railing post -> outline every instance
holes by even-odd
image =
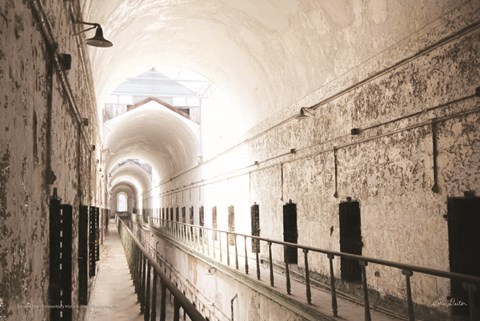
[[[285,259],[285,263],[286,279],[286,284],[287,292],[290,296],[291,292],[291,284],[289,268],[288,262]],[[287,252],[287,245],[284,245],[284,251]]]
[[[223,258],[222,255],[222,233],[219,233],[219,255],[220,261],[221,263]],[[228,245],[228,242],[227,243]]]
[[[216,242],[214,238],[212,238],[213,254],[213,258],[216,259]],[[221,235],[220,236],[221,238]]]
[[[270,278],[270,284],[273,288],[274,286],[274,277],[273,268],[272,251],[272,242],[270,241],[268,241],[269,256],[269,260]]]
[[[157,298],[157,290],[158,276],[156,272],[154,270],[153,275],[153,284],[152,291],[151,308],[151,312],[150,316],[152,321],[154,321],[156,320],[156,316]]]
[[[334,256],[333,254],[328,254],[329,263],[330,271],[330,283],[331,287],[332,305],[332,309],[334,317],[338,317],[338,309],[336,293],[335,282],[333,266],[333,262]]]
[[[230,266],[230,252],[229,250],[230,248],[228,240],[229,234],[230,233],[226,232],[226,240],[227,256],[227,266]]]
[[[180,319],[180,304],[177,299],[178,298],[174,297],[174,316],[173,320],[175,321],[179,321]]]
[[[150,273],[151,275],[151,266],[149,261],[147,260],[146,289],[145,299],[144,318],[145,321],[150,321],[150,299],[151,301],[150,294],[151,287],[150,283],[151,279]]]
[[[166,287],[165,283],[161,280],[160,279],[161,290],[161,294],[160,313],[160,321],[166,321]]]
[[[146,265],[147,261],[146,257],[142,255],[142,268],[140,294],[140,303],[141,313],[144,313],[145,309],[145,298],[146,272],[147,268]]]
[[[371,321],[371,317],[369,303],[368,290],[367,283],[366,270],[367,262],[363,261],[360,261],[359,263],[361,267],[362,279],[363,284],[364,300],[365,317],[365,321]]]
[[[409,321],[413,321],[415,320],[414,315],[413,303],[412,298],[411,287],[411,283],[410,278],[413,274],[411,271],[407,270],[402,270],[402,274],[405,275],[406,283],[407,305],[408,303],[408,319]]]
[[[307,249],[303,249],[304,256],[305,270],[306,289],[306,295],[308,304],[311,304],[311,292],[310,277],[309,272],[308,255],[308,251]]]
[[[245,273],[248,274],[249,274],[248,258],[247,245],[247,238],[248,237],[244,236],[244,242],[245,258]]]
[[[237,236],[238,235],[234,234],[234,240],[235,256],[235,266],[238,271],[239,268],[239,264],[238,253],[237,240]]]
[[[257,279],[259,280],[261,279],[260,266],[259,251],[255,251],[256,263]]]

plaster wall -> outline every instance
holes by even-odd
[[[160,197],[161,207],[194,207],[197,217],[199,205],[205,207],[205,224],[211,227],[211,208],[217,205],[220,229],[226,229],[227,207],[234,204],[237,231],[250,233],[249,206],[255,202],[260,205],[261,236],[282,240],[282,205],[291,200],[297,204],[299,243],[339,251],[338,204],[349,197],[360,202],[362,226],[363,255],[449,271],[447,223],[444,218],[448,197],[462,197],[465,190],[480,194],[480,135],[479,96],[475,94],[480,74],[479,44],[480,37],[478,4],[468,3],[454,12],[448,13],[427,27],[395,44],[387,50],[321,88],[299,103],[318,100],[322,102],[307,119],[284,118],[289,113],[287,108],[282,115],[276,114],[252,130],[245,141],[211,160],[146,193],[144,197]],[[371,265],[367,269],[369,285],[381,294],[405,298],[404,279],[398,270]],[[414,301],[428,305],[449,295],[448,281],[416,274],[412,279]],[[312,254],[310,268],[321,274],[328,274],[326,259]],[[281,261],[283,257],[281,249],[275,249],[274,260]],[[438,174],[436,183],[433,168],[434,154],[437,159]],[[351,128],[361,128],[360,136],[349,135]],[[335,260],[335,274],[339,275],[339,260]],[[433,135],[437,141],[437,151],[433,151]],[[335,153],[337,172],[335,176]]]
[[[91,145],[99,145],[95,104],[88,69],[82,62],[73,29],[67,1],[49,1],[39,5],[45,10],[47,21],[52,25],[53,37],[60,51],[72,55],[72,67],[66,74],[81,116],[90,119],[90,127],[79,126],[76,120],[53,62],[54,49],[48,45],[34,11],[36,1],[18,1],[8,0],[0,2],[0,96],[2,100],[0,122],[0,288],[0,320],[47,320],[49,316],[48,301],[49,267],[49,201],[55,190],[62,203],[74,205],[72,247],[73,281],[72,302],[76,305],[78,288],[77,245],[78,205],[83,204],[99,205],[103,200],[99,189],[101,184],[94,164],[97,156],[91,149]],[[77,308],[74,312],[74,320],[78,320],[80,312]]]

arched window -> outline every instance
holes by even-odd
[[[128,198],[126,194],[124,193],[121,193],[117,194],[117,212],[124,212],[128,211]]]

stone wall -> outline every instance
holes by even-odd
[[[63,203],[73,205],[73,258],[73,285],[72,302],[77,305],[77,281],[78,277],[77,256],[77,245],[78,207],[80,203],[101,206],[103,201],[100,191],[100,175],[96,175],[95,161],[100,150],[92,151],[92,145],[100,146],[98,139],[98,123],[89,68],[82,59],[74,31],[69,7],[73,3],[62,1],[21,1],[5,0],[0,5],[0,96],[2,100],[0,123],[0,266],[0,320],[47,320],[49,316],[48,302],[49,266],[49,199],[56,193]],[[53,58],[60,53],[70,54],[72,58],[71,69],[62,71],[67,77],[63,80]],[[52,34],[48,35],[40,23],[38,8],[44,10],[47,23],[51,25]],[[78,121],[82,118],[89,118],[89,126],[84,126]],[[65,87],[67,81],[73,95],[69,99]],[[74,314],[74,321],[79,319],[78,309]],[[58,43],[58,49],[52,46],[53,42]],[[72,100],[76,105],[77,111],[72,105]]]
[[[338,205],[348,197],[360,203],[363,246],[363,255],[449,271],[447,223],[444,218],[448,197],[462,197],[465,190],[480,194],[480,135],[478,81],[480,74],[479,42],[480,38],[478,3],[468,2],[463,6],[445,15],[418,33],[411,36],[328,84],[300,102],[320,101],[317,107],[309,110],[307,119],[295,119],[296,111],[288,109],[256,127],[244,142],[196,168],[150,191],[146,198],[160,197],[162,207],[194,207],[197,223],[199,206],[205,206],[205,225],[211,226],[211,207],[218,206],[219,229],[227,229],[227,206],[235,205],[236,231],[250,233],[250,207],[255,201],[260,207],[261,236],[281,240],[283,236],[282,205],[291,200],[298,206],[299,243],[339,251],[339,230]],[[369,264],[367,271],[370,286],[384,296],[405,297],[404,278],[399,270]],[[428,305],[449,295],[449,282],[445,280],[415,274],[412,279],[414,300],[418,303]],[[328,272],[325,258],[313,255],[310,268],[324,276]],[[282,249],[274,251],[274,260],[282,261]],[[351,135],[351,128],[360,128],[360,135]],[[335,260],[335,274],[340,274],[339,260]],[[436,157],[437,174],[433,172]]]

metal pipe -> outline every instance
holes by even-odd
[[[269,260],[270,278],[270,284],[273,288],[274,286],[274,280],[273,267],[272,250],[272,242],[268,242],[269,256]]]

